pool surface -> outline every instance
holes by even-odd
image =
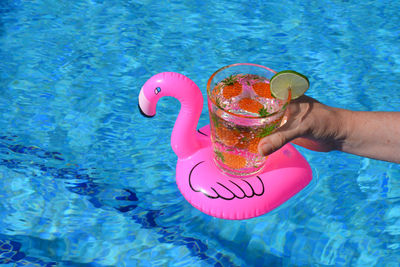
[[[151,119],[142,118],[137,109],[137,97],[142,84],[154,74],[164,71],[179,72],[189,77],[200,87],[205,99],[207,79],[219,68],[232,63],[249,62],[264,65],[276,70],[293,69],[310,77],[311,87],[307,94],[328,105],[356,110],[400,111],[400,1],[394,1],[303,1],[218,1],[62,0],[2,0],[0,4],[0,265],[9,266],[400,266],[400,165],[360,157],[339,152],[319,153],[297,147],[312,166],[314,181],[307,190],[271,213],[246,221],[228,221],[207,216],[194,208],[184,200],[175,183],[175,165],[177,159],[170,146],[170,135],[181,104],[175,98],[164,98],[158,103],[156,116]],[[209,124],[205,103],[198,126]]]

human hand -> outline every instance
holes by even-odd
[[[341,117],[339,113],[336,109],[325,105],[310,97],[304,95],[294,100],[289,105],[283,122],[284,124],[270,135],[261,140],[258,147],[259,153],[265,156],[274,152],[290,141],[293,143],[314,151],[326,152],[337,149],[340,144],[343,135],[340,129],[340,123]]]

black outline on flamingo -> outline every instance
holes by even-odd
[[[223,197],[214,189],[216,188],[211,187],[212,190],[216,193],[217,197],[212,196],[200,190],[195,190],[192,184],[192,174],[196,167],[205,162],[206,161],[201,161],[199,162],[193,166],[189,174],[188,180],[190,188],[195,192],[202,193],[209,198],[214,199],[220,198],[226,200],[233,200],[234,198],[243,199],[247,197],[247,198],[251,198],[255,196],[259,196],[263,195],[265,191],[265,187],[263,182],[261,178],[258,176],[256,176],[261,184],[262,186],[262,192],[258,194],[256,193],[255,193],[254,189],[250,183],[244,179],[237,178],[244,182],[250,187],[252,191],[252,195],[246,195],[245,191],[236,183],[229,179],[229,182],[233,184],[235,186],[240,189],[240,190],[243,194],[243,196],[238,196],[227,187],[219,182],[217,182],[217,184],[224,188],[234,196],[230,198]],[[199,133],[205,136],[209,136],[208,135],[204,133],[197,129],[198,133]]]

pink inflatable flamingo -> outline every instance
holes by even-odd
[[[262,215],[268,212],[282,204],[304,188],[312,180],[312,172],[310,166],[300,153],[289,143],[269,157],[263,172],[255,176],[244,178],[238,178],[230,177],[218,170],[212,159],[212,154],[209,124],[197,131],[197,123],[200,116],[203,104],[202,92],[194,82],[182,74],[171,72],[163,72],[155,75],[148,80],[141,89],[139,96],[139,107],[142,114],[148,117],[154,116],[156,112],[156,104],[161,97],[170,96],[177,98],[182,105],[172,132],[171,141],[172,148],[178,157],[176,172],[176,181],[179,189],[188,202],[201,211],[215,217],[227,219],[246,219]]]

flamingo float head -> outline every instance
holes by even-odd
[[[147,117],[153,117],[156,113],[156,106],[159,99],[165,96],[171,96],[177,98],[181,104],[181,108],[174,126],[171,137],[171,145],[178,158],[186,158],[194,154],[197,150],[201,148],[201,143],[196,136],[196,129],[198,120],[200,116],[203,104],[203,96],[198,86],[189,78],[181,74],[173,72],[164,72],[155,75],[145,82],[139,94],[139,108],[142,114]]]
[[[141,114],[147,117],[151,117],[155,116],[156,112],[156,105],[158,101],[161,97],[166,95],[169,90],[164,87],[164,77],[160,74],[155,75],[146,82],[141,89],[139,96],[139,103],[138,103]]]

